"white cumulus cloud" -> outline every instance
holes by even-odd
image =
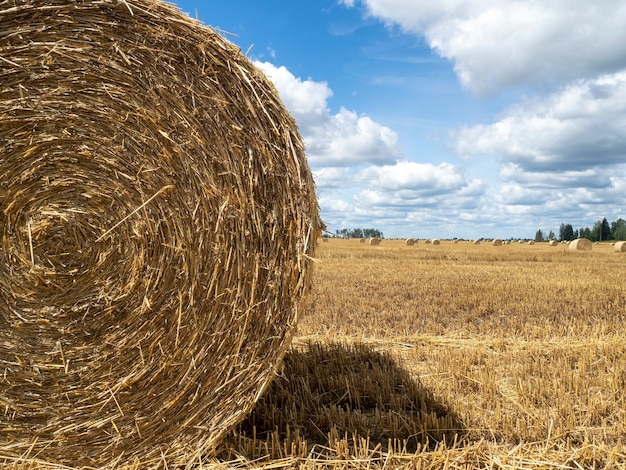
[[[447,198],[466,198],[470,199],[480,195],[485,190],[480,180],[470,178],[460,169],[448,163],[436,164],[402,161],[393,165],[373,166],[360,171],[355,177],[362,187],[367,188],[357,197],[367,205],[372,206],[382,203],[388,205],[401,206],[410,210],[415,207],[432,205]]]
[[[327,101],[332,95],[332,91],[326,83],[296,77],[284,66],[279,67],[267,62],[256,62],[257,66],[262,70],[275,85],[284,104],[296,120],[305,143],[308,160],[313,167],[344,167],[356,165],[392,163],[399,159],[401,155],[396,132],[366,116],[359,115],[342,107],[338,113],[332,114],[328,107]]]
[[[435,2],[407,0],[361,0],[368,13],[390,24],[398,25],[407,32],[423,36],[431,47],[444,57],[452,61],[458,76],[464,85],[480,95],[490,95],[510,86],[543,85],[580,78],[590,78],[597,74],[614,72],[626,67],[626,6],[622,0],[600,0],[589,2],[569,0],[442,0]],[[357,5],[356,1],[344,2],[346,6]]]
[[[403,161],[393,165],[375,166],[364,169],[357,175],[357,179],[368,182],[368,184],[380,190],[391,191],[410,191],[417,195],[422,194],[438,194],[461,189],[468,183],[464,174],[456,167],[448,163],[443,163],[437,166],[429,163],[422,163]]]
[[[486,155],[499,158],[504,164],[500,174],[507,179],[525,180],[529,184],[547,179],[554,179],[580,186],[595,186],[609,183],[607,168],[624,162],[626,157],[626,135],[623,131],[626,127],[626,72],[602,76],[593,80],[580,80],[551,95],[512,108],[496,123],[463,127],[455,136],[456,152],[465,155]]]

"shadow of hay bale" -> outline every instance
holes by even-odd
[[[425,447],[433,448],[438,442],[460,440],[464,434],[464,426],[460,418],[445,404],[440,402],[408,371],[399,366],[390,354],[377,351],[367,344],[309,343],[286,353],[281,375],[276,378],[250,414],[237,429],[227,444],[242,443],[242,437],[254,437],[257,447],[271,449],[272,445],[279,445],[284,448],[296,440],[303,453],[309,452],[312,445],[332,447],[335,438],[351,440],[366,439],[372,449],[379,444],[382,451],[401,450],[409,453]]]

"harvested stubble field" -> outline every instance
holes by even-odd
[[[547,244],[495,246],[467,242],[406,246],[404,241],[385,240],[378,247],[335,238],[319,246],[310,308],[299,324],[299,332],[277,378],[258,403],[253,412],[199,468],[334,469],[398,468],[433,469],[581,469],[626,468],[626,285],[624,281],[626,258],[607,244],[594,245],[592,252],[575,252],[562,245],[552,247]],[[34,468],[32,461],[15,463],[15,468]]]
[[[626,258],[607,244],[594,245],[592,252],[577,252],[547,244],[494,246],[467,242],[406,246],[404,241],[384,240],[380,246],[365,245],[356,240],[333,239],[320,245],[311,307],[299,325],[299,333],[278,378],[248,419],[224,446],[223,457],[231,465],[278,468],[520,468],[626,468],[626,283]]]

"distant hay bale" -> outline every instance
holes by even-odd
[[[9,461],[34,456],[56,467],[88,468],[192,468],[213,449],[223,435],[244,418],[273,377],[289,345],[311,285],[311,261],[321,229],[313,181],[296,124],[279,99],[276,89],[242,52],[211,29],[187,17],[173,5],[155,0],[51,1],[20,0],[2,3],[0,45],[0,201],[0,298],[0,455]]]
[[[473,244],[476,245],[480,245],[481,241],[480,243],[480,240],[476,239],[478,240],[474,240]]]
[[[617,252],[626,252],[626,241],[619,241],[614,244],[614,251]]]
[[[592,245],[591,241],[585,238],[577,238],[579,239],[572,240],[569,244],[569,250],[587,251],[591,251],[592,249]]]
[[[456,239],[455,239],[451,242],[454,244],[458,244],[458,240]]]
[[[430,239],[426,239],[425,242],[425,244],[431,244],[431,240]]]
[[[503,243],[502,240],[498,239],[493,239],[492,244],[494,246],[502,246]]]
[[[530,240],[526,243],[529,245],[534,245],[535,243],[535,241],[534,240]]]
[[[415,240],[411,238],[407,238],[405,241],[405,245],[410,246],[414,245],[415,244]]]
[[[373,237],[369,239],[369,244],[372,245],[379,245],[381,243],[381,239],[377,237]]]
[[[550,246],[558,246],[558,242],[555,240],[550,240],[549,245]]]
[[[366,239],[364,238],[360,238],[359,242],[361,243],[365,243],[366,241]]]
[[[431,242],[432,245],[440,245],[440,243],[441,243],[439,239],[432,239]]]

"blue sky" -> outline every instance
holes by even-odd
[[[626,218],[626,27],[626,4],[621,0],[586,2],[568,0],[442,0],[435,2],[416,0],[236,0],[209,2],[204,0],[179,0],[176,4],[189,15],[218,30],[241,49],[274,82],[284,103],[296,120],[306,145],[308,161],[315,177],[322,217],[330,230],[359,227],[381,229],[387,237],[452,238],[533,237],[537,229],[557,232],[561,223],[570,223],[576,228],[591,227],[596,220]]]

